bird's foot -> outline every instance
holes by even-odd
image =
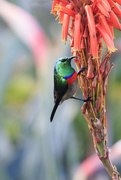
[[[74,99],[79,100],[84,102],[93,101],[92,98],[94,96],[90,96],[86,99],[82,99],[74,97],[71,97],[71,99]]]
[[[92,102],[93,101],[92,98],[94,96],[89,96],[88,98],[83,100],[85,102],[91,101]]]

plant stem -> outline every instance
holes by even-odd
[[[120,180],[120,176],[115,166],[113,168],[113,166],[109,158],[102,158],[101,160],[103,164],[105,167],[105,168],[112,179],[113,180],[113,179],[118,180]]]

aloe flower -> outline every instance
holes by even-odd
[[[121,25],[119,21],[121,18],[121,11],[118,5],[121,5],[121,0],[53,0],[52,12],[56,18],[59,18],[59,22],[62,24],[62,41],[69,41],[71,49],[71,51],[74,56],[79,56],[74,60],[78,70],[83,67],[87,66],[87,68],[79,77],[79,81],[80,87],[83,93],[84,98],[91,96],[93,97],[93,102],[88,102],[84,103],[81,109],[84,116],[88,124],[90,132],[92,133],[94,144],[95,149],[98,156],[100,160],[101,160],[112,179],[120,179],[119,173],[117,171],[116,167],[111,164],[109,157],[109,151],[107,145],[107,122],[105,114],[105,99],[106,91],[108,76],[111,70],[114,65],[113,62],[110,66],[110,58],[112,53],[116,51],[114,44],[114,36],[113,27],[121,31]],[[102,38],[107,46],[107,52],[105,55],[104,59],[102,59]]]

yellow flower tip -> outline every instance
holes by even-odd
[[[53,9],[56,11],[60,11],[61,9],[61,5],[60,4],[56,4],[55,8]]]
[[[55,19],[56,20],[60,17],[59,13]]]
[[[66,45],[67,40],[66,39],[62,39],[63,43],[64,41]]]
[[[53,14],[54,16],[55,17],[57,13],[55,10],[51,10],[50,14]]]
[[[115,48],[109,49],[108,48],[108,52],[111,54],[117,50],[117,48],[113,47]]]

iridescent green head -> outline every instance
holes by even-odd
[[[79,56],[74,56],[70,57],[63,57],[58,59],[55,65],[55,72],[56,72],[61,76],[66,76],[71,74],[75,71],[74,70],[71,66],[71,61],[74,57],[75,58]]]
[[[74,57],[75,58],[79,56],[73,56],[71,57],[62,57],[57,60],[56,65],[56,69],[58,67],[65,68],[69,66],[71,66],[71,61]]]

